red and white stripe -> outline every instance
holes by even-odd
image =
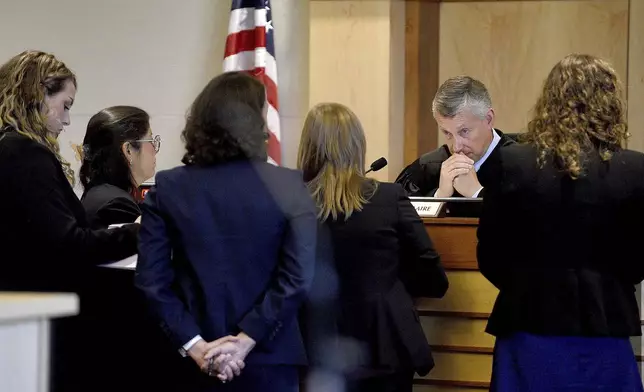
[[[267,13],[266,9],[245,8],[231,10],[223,66],[224,72],[237,71],[247,71],[263,82],[266,89],[268,104],[267,125],[269,132],[268,153],[270,163],[280,166],[281,160],[280,131],[277,67],[275,57],[266,50],[266,37]]]

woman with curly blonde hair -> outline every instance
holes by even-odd
[[[639,258],[640,233],[636,230],[644,213],[644,154],[625,149],[627,134],[624,103],[619,79],[609,63],[594,56],[571,54],[554,66],[547,78],[524,137],[525,143],[501,149],[502,164],[498,183],[487,191],[479,227],[478,261],[481,273],[500,290],[486,332],[496,336],[491,391],[642,391],[642,384],[629,337],[642,335],[635,288],[644,278],[644,265]]]
[[[0,291],[51,291],[82,292],[88,276],[95,265],[121,259],[136,253],[138,225],[131,225],[114,230],[90,230],[82,205],[72,189],[74,174],[69,165],[60,155],[57,137],[70,122],[69,112],[74,101],[76,90],[76,77],[70,69],[53,55],[38,51],[24,51],[0,66],[0,182],[3,188],[0,195],[0,247],[3,253],[0,259]],[[82,372],[78,367],[82,353],[74,342],[84,341],[84,336],[74,317],[54,322],[53,391],[75,391],[72,382],[83,388],[81,378]]]

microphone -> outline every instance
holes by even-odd
[[[375,161],[370,165],[370,169],[369,169],[364,173],[366,174],[372,171],[377,171],[385,167],[388,163],[386,159],[387,158],[381,157]]]

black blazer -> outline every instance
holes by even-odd
[[[141,211],[138,205],[132,196],[124,190],[116,186],[109,184],[103,184],[92,187],[83,194],[81,201],[85,209],[90,226],[95,229],[107,228],[110,224],[132,223],[141,215]]]
[[[98,264],[127,257],[136,252],[138,225],[131,225],[111,231],[90,229],[83,207],[65,176],[60,163],[52,152],[42,145],[15,132],[8,131],[0,141],[0,183],[3,187],[0,197],[0,236],[0,290],[61,291],[77,291],[85,276],[84,272]]]
[[[436,150],[426,153],[406,167],[399,175],[395,182],[401,184],[409,196],[432,196],[437,191],[440,180],[440,172],[442,163],[450,157],[451,153],[447,145],[443,145]],[[485,187],[495,181],[494,175],[498,170],[498,152],[500,148],[514,144],[515,140],[495,128],[501,139],[497,145],[482,165],[477,173],[480,184]],[[463,197],[457,191],[452,197]],[[485,189],[478,196],[483,197]]]
[[[498,185],[487,189],[478,231],[478,261],[481,273],[500,290],[486,330],[493,335],[505,335],[518,331],[547,335],[600,336],[619,336],[640,335],[640,321],[634,286],[644,280],[644,264],[641,260],[641,220],[644,215],[644,154],[626,150],[616,152],[608,162],[601,161],[597,152],[587,154],[584,176],[574,181],[549,161],[541,170],[537,165],[536,149],[531,145],[515,145],[502,149]]]
[[[334,257],[339,289],[339,335],[352,337],[363,344],[367,355],[361,366],[366,368],[413,369],[422,375],[427,374],[434,366],[430,348],[422,329],[412,296],[443,297],[448,287],[448,281],[440,260],[421,220],[401,187],[396,184],[380,183],[374,195],[361,211],[356,212],[346,221],[343,216],[334,222],[331,218],[326,222],[334,248]]]

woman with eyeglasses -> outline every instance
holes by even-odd
[[[135,222],[141,214],[138,203],[140,198],[138,190],[140,185],[155,174],[156,154],[160,147],[160,138],[152,136],[148,113],[138,107],[126,106],[114,106],[102,110],[91,117],[83,140],[82,155],[83,159],[79,174],[84,190],[81,200],[91,227],[97,229],[107,228],[111,225]],[[120,274],[97,268],[95,272],[87,277],[91,289],[85,293],[84,300],[87,305],[83,314],[86,328],[101,338],[103,346],[100,357],[93,359],[93,365],[103,369],[118,360],[120,365],[109,380],[104,380],[97,392],[124,389],[124,380],[129,379],[128,385],[134,389],[142,388],[163,379],[157,376],[152,382],[149,375],[156,371],[135,358],[123,358],[120,346],[133,334],[137,335],[137,347],[155,358],[165,358],[161,342],[154,333],[156,325],[150,324],[137,300],[137,293],[131,283],[131,273]]]
[[[142,109],[130,106],[114,106],[100,111],[90,119],[83,143],[83,161],[79,175],[84,191],[81,200],[85,208],[91,227],[96,228],[106,228],[110,225],[134,222],[141,214],[138,204],[138,189],[141,184],[155,175],[156,155],[160,148],[160,136],[153,136],[150,128],[149,115]]]

